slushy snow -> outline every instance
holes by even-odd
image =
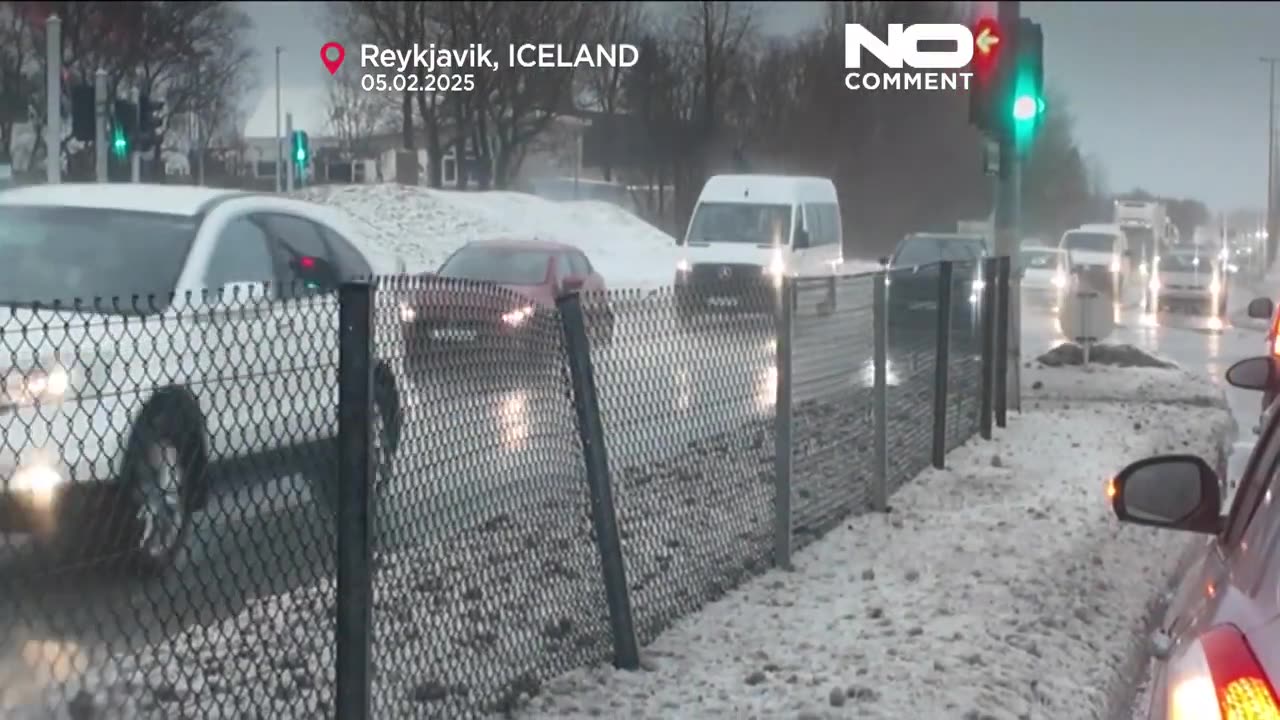
[[[977,439],[950,455],[946,471],[929,470],[890,499],[894,512],[856,517],[797,556],[793,572],[772,571],[679,623],[642,652],[644,669],[635,673],[597,667],[572,672],[550,682],[519,718],[921,718],[1101,718],[1129,688],[1116,689],[1153,595],[1160,590],[1190,537],[1117,523],[1104,496],[1105,480],[1130,461],[1161,452],[1196,453],[1212,460],[1231,431],[1230,415],[1222,407],[1200,405],[1201,389],[1192,385],[1181,399],[1170,390],[1163,402],[1090,403],[1034,409],[1034,401],[989,443]]]

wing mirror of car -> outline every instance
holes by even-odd
[[[1228,383],[1233,386],[1241,389],[1262,391],[1271,387],[1276,377],[1276,360],[1266,356],[1259,356],[1238,361],[1227,370],[1225,376]]]
[[[1250,318],[1259,319],[1270,319],[1274,311],[1274,303],[1270,298],[1260,297],[1251,301],[1247,307],[1247,313]]]
[[[795,250],[806,249],[810,247],[810,236],[806,228],[797,228],[795,231],[792,245]]]
[[[576,291],[581,290],[585,283],[585,278],[580,276],[568,276],[563,279],[561,283],[562,289],[568,291]]]
[[[1216,534],[1220,529],[1221,500],[1218,475],[1202,458],[1192,455],[1165,455],[1145,459],[1132,463],[1111,480],[1108,489],[1114,513],[1121,522],[1207,534]]]
[[[890,263],[890,256],[879,256],[878,261],[881,267],[887,268]]]

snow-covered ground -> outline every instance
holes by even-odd
[[[794,572],[769,572],[678,625],[645,650],[645,669],[635,673],[596,668],[572,672],[549,683],[519,716],[527,718],[1020,718],[1092,719],[1115,709],[1132,682],[1133,648],[1153,595],[1160,591],[1186,543],[1171,533],[1117,524],[1104,499],[1104,480],[1128,462],[1158,452],[1194,452],[1211,459],[1232,429],[1227,411],[1203,404],[1200,386],[1166,392],[1161,402],[1140,401],[1132,390],[1154,370],[1115,369],[1106,374],[1130,375],[1130,383],[1115,382],[1129,402],[1082,402],[1021,413],[991,442],[976,440],[949,456],[947,471],[928,471],[892,498],[893,513],[857,517],[798,555]],[[1180,387],[1178,373],[1166,370],[1165,386]]]
[[[405,258],[411,272],[435,270],[455,249],[471,241],[490,239],[536,239],[562,242],[582,248],[612,288],[651,288],[670,285],[680,253],[674,238],[619,206],[601,201],[556,202],[525,193],[500,191],[474,192],[445,191],[389,184],[318,186],[298,191],[299,198],[339,208],[358,220],[367,229],[367,239]],[[871,271],[879,268],[873,261],[848,260],[844,271],[850,273]]]

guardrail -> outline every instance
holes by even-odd
[[[600,662],[636,669],[640,648],[678,620],[771,567],[790,567],[794,553],[854,514],[889,510],[894,491],[1003,414],[994,332],[1008,261],[943,265],[835,278],[774,278],[766,274],[682,284],[657,292],[574,293],[543,306],[498,287],[432,278],[389,277],[244,301],[154,305],[155,312],[14,312],[0,322],[13,368],[1,417],[8,441],[0,518],[26,517],[33,541],[18,547],[1,535],[0,715],[22,719],[66,712],[75,717],[470,717],[535,703],[544,682],[569,669]],[[138,560],[143,538],[162,524],[159,488],[180,501],[178,546],[169,556]],[[94,494],[49,478],[101,479]],[[56,563],[47,553],[71,549],[75,564]],[[35,456],[48,460],[51,475],[32,471]]]

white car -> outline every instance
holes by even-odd
[[[1024,246],[1019,252],[1019,267],[1022,273],[1020,284],[1025,299],[1054,307],[1059,307],[1062,293],[1066,290],[1069,284],[1071,269],[1071,257],[1069,251],[1056,247],[1034,246]]]
[[[207,504],[214,465],[267,452],[330,447],[336,430],[338,320],[335,287],[342,279],[399,272],[404,265],[356,245],[357,232],[342,215],[328,208],[282,197],[203,188],[133,184],[63,184],[19,188],[0,195],[0,416],[5,441],[0,447],[0,532],[30,533],[73,555],[125,557],[133,570],[157,574],[180,560],[193,515]],[[379,470],[394,453],[400,426],[398,378],[387,365],[375,368]]]

